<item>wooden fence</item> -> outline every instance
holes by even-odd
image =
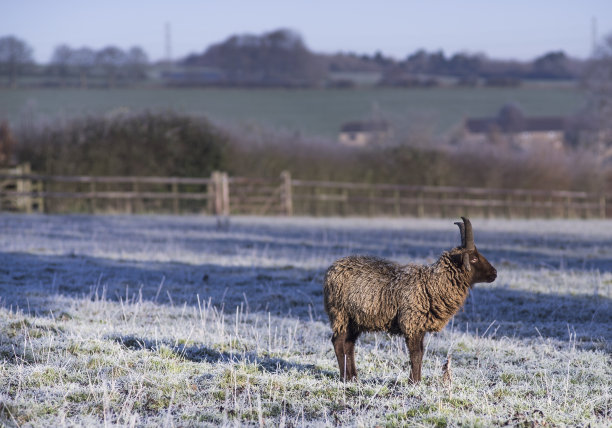
[[[28,178],[31,172],[29,163],[12,167],[4,168],[0,169],[0,211],[34,212],[43,210],[43,199],[37,196],[42,190],[42,184],[40,181],[32,180]]]
[[[575,191],[556,191],[435,186],[422,186],[294,180],[288,172],[283,172],[279,179],[259,179],[229,176],[222,172],[215,172],[208,178],[155,177],[42,176],[28,173],[10,174],[5,171],[0,174],[0,208],[5,211],[63,213],[67,212],[142,213],[197,213],[219,215],[246,214],[259,215],[371,216],[450,217],[465,215],[487,217],[606,218],[609,214],[606,195]]]

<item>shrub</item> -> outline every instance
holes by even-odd
[[[62,175],[93,175],[98,176],[111,175],[134,176],[209,176],[213,170],[224,169],[227,137],[209,122],[204,119],[170,113],[154,113],[146,112],[136,115],[124,115],[112,117],[86,117],[51,127],[32,129],[20,136],[18,148],[18,159],[32,163],[33,170],[39,173]]]
[[[248,129],[234,129],[214,124],[204,118],[168,113],[145,112],[141,114],[100,117],[86,117],[50,126],[22,129],[17,136],[16,154],[19,162],[30,162],[34,172],[52,175],[92,175],[209,177],[213,170],[227,171],[230,175],[277,179],[283,170],[289,170],[295,178],[317,180],[424,185],[437,185],[496,188],[566,189],[597,191],[604,189],[609,168],[591,152],[583,151],[516,150],[509,147],[487,144],[474,146],[442,144],[432,137],[409,133],[394,146],[355,148],[344,147],[332,141],[309,139],[299,135],[252,126]]]

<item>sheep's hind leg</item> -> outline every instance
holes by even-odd
[[[414,383],[418,383],[421,379],[421,375],[422,361],[424,349],[423,343],[424,341],[425,331],[406,338],[407,347],[408,345],[411,368],[410,380]]]
[[[347,375],[347,380],[353,380],[357,378],[357,372],[355,360],[354,351],[355,343],[359,335],[359,331],[355,327],[354,325],[349,324],[347,335],[344,342],[344,354],[346,355]]]
[[[348,366],[345,366],[345,341],[347,336],[347,332],[343,332],[339,333],[334,332],[332,338],[332,342],[334,349],[338,362],[340,373],[341,380],[345,378],[345,373],[347,380],[349,377],[348,370]]]

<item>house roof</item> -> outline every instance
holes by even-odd
[[[510,123],[494,117],[484,118],[473,118],[465,120],[465,126],[468,131],[474,133],[486,133],[494,131],[498,131],[506,133],[515,132],[530,132],[565,131],[568,126],[568,119],[564,117],[550,116],[552,117],[535,117],[521,118],[520,120]]]
[[[384,121],[353,121],[344,123],[341,127],[341,132],[385,132],[389,130],[390,126],[388,122]]]
[[[486,133],[496,131],[505,133],[528,132],[565,131],[570,127],[570,118],[561,116],[544,116],[526,117],[518,105],[510,103],[503,106],[496,117],[472,118],[468,118],[465,122],[465,127],[469,132],[476,133]]]
[[[469,118],[465,120],[465,127],[469,132],[474,133],[486,133],[491,132],[499,128],[497,121],[497,118]]]

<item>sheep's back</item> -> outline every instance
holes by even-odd
[[[388,331],[398,328],[393,326],[398,312],[398,293],[391,290],[396,287],[402,272],[400,265],[380,258],[367,256],[350,256],[337,260],[328,270],[325,277],[324,290],[325,308],[330,318],[332,330],[336,332],[341,332],[345,330],[349,322],[353,322],[360,331]]]

